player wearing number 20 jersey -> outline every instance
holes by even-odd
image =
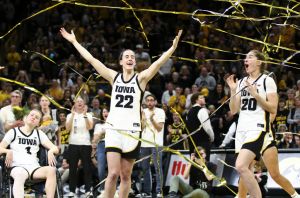
[[[237,90],[241,96],[241,106],[239,116],[238,124],[236,134],[236,139],[235,144],[237,153],[242,148],[246,148],[253,151],[257,156],[271,143],[273,139],[270,126],[271,126],[270,117],[270,113],[266,111],[259,105],[256,100],[247,90],[242,88],[246,86],[245,82],[249,77],[245,77],[239,81]],[[261,97],[266,98],[268,93],[276,93],[277,89],[276,85],[273,79],[265,74],[261,74],[254,82],[249,82],[252,84],[254,83],[256,85],[257,91]]]
[[[108,124],[110,128],[120,130],[137,131],[141,131],[141,109],[142,91],[139,85],[138,78],[137,80],[138,75],[136,73],[129,81],[125,82],[123,79],[123,75],[119,73],[115,77],[112,89],[111,102],[111,106],[109,115],[107,119]]]
[[[242,88],[245,86],[244,82],[246,81],[247,77],[242,78],[238,83],[237,93],[238,92],[242,89],[243,89],[240,94],[241,94],[241,109],[238,122],[237,131],[257,130],[261,130],[268,131],[270,122],[269,117],[269,113],[265,111],[262,107],[258,105],[256,99],[252,96],[248,92],[247,90]],[[277,88],[275,83],[273,79],[264,74],[262,74],[255,82],[259,95],[263,97],[264,98],[266,98],[268,92],[269,93],[275,93],[277,92]],[[264,123],[260,122],[264,120],[265,122]]]

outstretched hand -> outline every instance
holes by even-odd
[[[182,29],[181,31],[180,29],[177,35],[173,41],[173,47],[176,48],[177,48],[178,43],[182,33]]]
[[[68,33],[65,29],[66,28],[61,28],[60,31],[61,35],[67,40],[72,43],[76,41],[76,38],[74,33],[72,29],[71,32],[72,33]]]
[[[51,166],[55,167],[56,165],[56,160],[55,156],[52,152],[48,151],[48,157],[47,155],[48,159],[48,163],[50,167]]]
[[[232,91],[235,91],[237,87],[237,83],[238,79],[235,80],[234,77],[235,79],[235,75],[231,75],[226,78],[226,82]]]

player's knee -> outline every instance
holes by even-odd
[[[196,189],[196,191],[195,189],[193,194],[198,197],[209,198],[209,196],[204,190],[200,189]]]
[[[237,171],[241,174],[242,174],[248,170],[249,170],[247,166],[246,166],[242,163],[236,162],[236,165],[235,166]]]
[[[117,180],[119,176],[119,171],[115,170],[114,171],[110,171],[108,174],[108,178],[111,180]]]
[[[172,177],[171,182],[173,182],[178,183],[180,179],[180,177],[176,175],[177,176]]]
[[[15,181],[16,179],[20,181],[24,181],[25,183],[25,181],[28,177],[28,173],[23,169],[18,168],[14,168],[11,172],[11,176]]]
[[[270,175],[274,181],[277,181],[280,177],[281,175],[279,171],[271,171],[269,170]]]
[[[120,176],[121,180],[124,181],[130,181],[131,179],[131,172],[129,171],[125,172],[127,171],[122,171],[121,175]]]

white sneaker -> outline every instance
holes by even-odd
[[[69,192],[63,195],[66,197],[75,197],[75,193],[73,192]]]
[[[162,198],[163,197],[162,193],[157,193],[156,197],[158,198]]]
[[[104,190],[100,191],[102,192],[96,197],[99,198],[104,198]],[[115,198],[119,198],[118,192],[116,190],[114,197]]]
[[[88,192],[86,192],[85,195],[86,198],[91,197],[93,197],[93,193],[90,191]]]

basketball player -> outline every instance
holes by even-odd
[[[24,184],[27,179],[46,179],[45,189],[47,197],[54,197],[56,185],[56,170],[55,168],[56,162],[54,154],[58,154],[59,150],[48,138],[42,131],[35,129],[39,124],[41,119],[42,113],[37,110],[31,110],[28,115],[24,117],[24,126],[11,129],[7,132],[4,138],[0,144],[0,154],[4,153],[6,154],[6,158],[5,162],[7,167],[12,167],[10,174],[14,180],[13,189],[13,194],[15,198],[24,198]],[[48,149],[48,160],[49,166],[40,166],[37,156],[39,149],[40,144],[41,145]],[[5,149],[9,146],[10,144],[10,149]]]
[[[251,170],[251,164],[255,158],[259,159],[261,154],[265,164],[272,178],[293,198],[299,198],[299,196],[288,180],[279,173],[278,152],[276,147],[271,129],[271,118],[270,114],[273,114],[272,117],[276,114],[278,101],[277,90],[276,84],[272,78],[262,73],[264,67],[263,63],[264,59],[264,55],[260,52],[256,50],[251,50],[246,56],[244,63],[247,76],[237,82],[232,74],[226,80],[230,88],[232,96],[238,92],[246,86],[247,88],[243,90],[235,96],[230,99],[230,109],[234,114],[240,111],[236,135],[236,152],[239,152],[236,163],[236,167],[245,186],[249,191],[250,196],[254,198],[258,198],[262,197],[258,184],[255,179]]]
[[[131,175],[134,162],[138,155],[140,146],[139,141],[128,136],[140,137],[141,125],[141,105],[142,95],[149,80],[153,78],[160,68],[171,56],[177,47],[178,42],[182,32],[181,29],[173,41],[173,45],[157,60],[147,69],[138,74],[133,71],[136,64],[135,53],[131,50],[127,49],[121,52],[119,59],[119,63],[122,67],[123,73],[118,73],[115,71],[106,67],[103,63],[96,59],[83,47],[78,43],[73,32],[69,33],[63,28],[61,28],[60,32],[64,38],[73,44],[74,46],[83,57],[86,60],[95,68],[100,75],[108,81],[112,86],[110,113],[106,121],[110,124],[110,129],[106,131],[105,143],[106,147],[108,168],[108,175],[105,184],[105,197],[110,198],[114,197],[117,180],[119,176],[121,180],[119,192],[119,197],[122,198],[128,197],[129,191],[131,184]]]

